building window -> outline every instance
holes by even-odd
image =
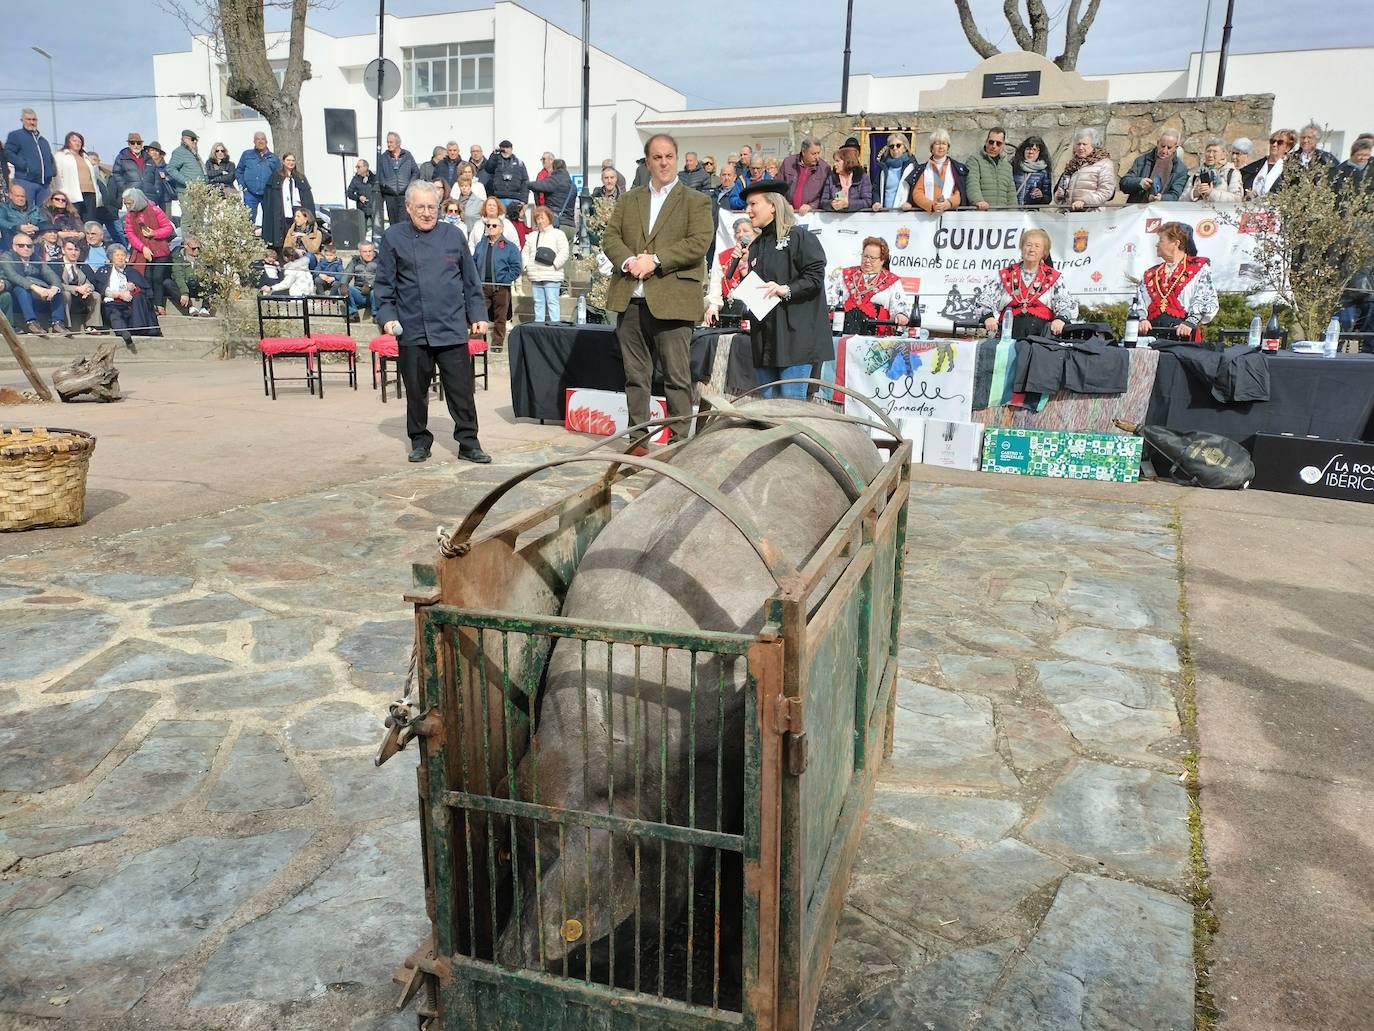
[[[403,48],[404,108],[409,109],[446,108],[468,106],[488,106],[494,104],[494,41],[481,41]]]
[[[228,70],[225,66],[219,66],[219,93],[221,120],[233,121],[242,120],[262,120],[262,115],[252,108],[233,99],[227,94]],[[287,60],[273,60],[269,62],[279,87],[283,84]]]

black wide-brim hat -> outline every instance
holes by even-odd
[[[765,193],[775,193],[786,197],[790,189],[787,183],[779,179],[763,180],[750,184],[741,191],[741,197],[746,198],[754,194]]]

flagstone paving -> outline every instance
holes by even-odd
[[[546,451],[503,454],[491,468],[440,466],[5,561],[0,607],[0,1013],[61,1028],[278,1028],[353,1031],[414,1027],[412,1016],[392,1013],[390,973],[425,933],[412,750],[374,769],[381,714],[403,685],[413,624],[402,600],[412,559],[432,553],[434,525],[454,523],[488,487]],[[819,1028],[1184,1030],[1192,1027],[1192,911],[1185,897],[1189,839],[1179,757],[1176,552],[1169,512],[1151,507],[918,483],[913,492],[893,757],[880,776],[817,1018]],[[587,480],[575,467],[544,474],[501,503],[503,511]]]

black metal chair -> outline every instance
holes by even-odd
[[[278,359],[303,359],[305,366],[305,377],[285,377],[282,381],[304,381],[313,396],[315,392],[319,345],[310,338],[308,307],[305,298],[275,295],[258,295],[259,348],[262,365],[264,393],[274,401],[277,400],[275,364]],[[300,335],[277,336],[283,323],[300,324]],[[320,376],[318,397],[323,398],[323,380]]]
[[[323,355],[331,353],[346,355],[347,368],[336,372],[348,375],[349,385],[357,391],[357,343],[352,337],[347,298],[339,295],[313,295],[302,299],[306,302],[307,316],[307,336],[316,343],[319,354],[318,372],[322,384],[325,371]],[[344,332],[328,332],[328,328],[336,321]],[[317,327],[324,327],[320,332]]]

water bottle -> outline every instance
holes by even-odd
[[[1272,309],[1264,330],[1261,345],[1262,351],[1267,354],[1276,354],[1281,348],[1281,331],[1275,308]]]
[[[1000,337],[1001,341],[1006,342],[1012,340],[1012,329],[1013,317],[1009,306],[1003,315],[1000,330]]]
[[[585,294],[578,297],[576,311],[576,322],[580,325],[585,324],[587,320],[587,310],[586,299]]]
[[[1338,351],[1340,331],[1340,324],[1338,318],[1333,317],[1327,325],[1323,339],[1323,351],[1326,357],[1334,357]]]
[[[1257,313],[1253,318],[1249,328],[1248,337],[1248,346],[1257,348],[1261,345],[1262,331],[1262,325],[1260,316]]]
[[[1139,324],[1143,315],[1137,301],[1133,300],[1130,305],[1126,318],[1122,346],[1129,348],[1136,348],[1139,338]]]

